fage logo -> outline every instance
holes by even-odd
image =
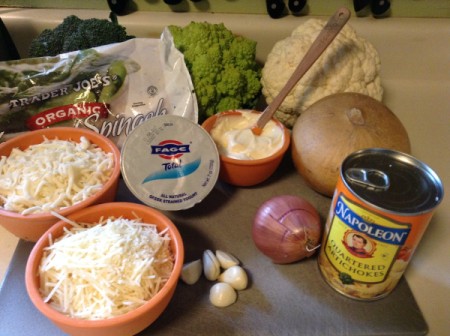
[[[161,158],[169,160],[180,157],[184,154],[190,152],[190,144],[183,144],[182,142],[175,140],[165,140],[156,145],[151,145],[151,155],[159,155]]]

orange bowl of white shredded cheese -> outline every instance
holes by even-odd
[[[181,272],[184,259],[184,246],[179,232],[173,222],[159,211],[141,204],[122,202],[116,202],[91,206],[63,218],[48,230],[35,244],[27,262],[25,274],[26,289],[31,300],[38,310],[64,332],[71,335],[119,336],[134,335],[145,329],[159,317],[166,308],[174,294]]]
[[[86,129],[67,127],[43,129],[24,133],[0,144],[0,224],[6,229],[18,237],[28,241],[36,242],[46,230],[59,220],[58,215],[65,216],[91,205],[113,201],[116,195],[120,173],[120,151],[113,142],[104,136]]]

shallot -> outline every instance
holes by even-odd
[[[320,217],[317,211],[313,205],[301,197],[289,195],[284,195],[271,198],[262,204],[255,215],[252,230],[253,241],[258,249],[275,263],[282,264],[292,263],[313,255],[315,251],[319,246],[322,232]]]

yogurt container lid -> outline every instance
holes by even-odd
[[[124,181],[132,193],[145,204],[161,210],[180,210],[189,208],[202,201],[212,190],[217,180],[220,166],[219,156],[217,148],[211,137],[201,126],[186,118],[174,115],[164,115],[149,119],[134,129],[128,136],[122,147],[121,156],[121,170]]]

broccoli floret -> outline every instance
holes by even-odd
[[[32,40],[29,49],[28,53],[30,57],[54,56],[58,54],[62,47],[62,41],[61,37],[56,35],[51,29],[46,29],[41,32],[39,36]]]
[[[29,50],[29,57],[55,56],[61,53],[65,39],[77,33],[78,26],[83,21],[75,15],[70,15],[63,20],[63,22],[53,29],[46,29],[41,32],[36,38],[32,40]]]
[[[127,35],[125,27],[118,24],[112,16],[111,21],[104,19],[97,19],[95,18],[83,20],[74,15],[65,18],[62,23],[53,29],[46,29],[42,31],[40,35],[33,39],[30,45],[29,52],[29,57],[55,56],[59,54],[77,50],[81,50],[118,42],[122,42],[134,37]]]
[[[91,19],[83,20],[79,25],[76,33],[70,36],[67,36],[63,45],[62,52],[68,52],[76,50],[87,49],[93,47],[119,42],[123,42],[129,38],[124,27],[105,19],[97,19],[93,18]]]
[[[199,122],[218,112],[230,109],[245,108],[254,108],[261,90],[260,78],[261,74],[261,69],[255,58],[256,52],[256,42],[241,36],[236,36],[222,24],[213,24],[205,22],[192,22],[184,27],[170,25],[169,29],[173,37],[175,46],[183,53],[186,65],[191,75],[199,106]]]

